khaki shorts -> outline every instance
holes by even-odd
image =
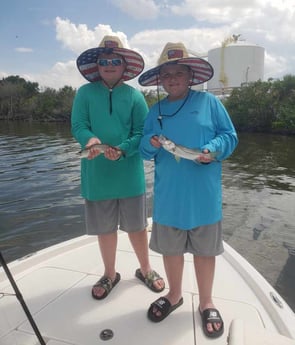
[[[94,201],[85,200],[85,211],[86,231],[88,235],[97,235],[116,232],[119,229],[126,232],[135,232],[144,230],[147,226],[146,194],[129,198]]]
[[[222,239],[222,226],[221,221],[214,224],[206,225],[195,228],[191,230],[184,230],[155,223],[153,223],[151,236],[149,246],[152,250],[166,256],[175,256],[182,255],[185,253],[190,253],[196,256],[215,256],[219,255],[224,251]]]

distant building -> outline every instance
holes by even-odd
[[[226,39],[219,48],[211,49],[208,53],[208,60],[214,68],[214,75],[212,79],[207,82],[206,88],[211,92],[218,95],[228,94],[233,88],[240,87],[259,80],[263,80],[264,76],[264,57],[265,49],[257,45],[249,43],[245,41],[239,40],[240,35],[233,35]]]

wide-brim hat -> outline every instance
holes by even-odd
[[[168,42],[165,46],[158,61],[157,67],[155,67],[145,72],[140,76],[138,81],[140,85],[145,86],[152,86],[159,85],[159,75],[161,67],[167,64],[181,64],[189,66],[192,72],[192,76],[191,85],[196,85],[201,84],[206,82],[212,78],[214,74],[213,68],[209,62],[201,58],[195,57],[190,57],[187,50],[183,44],[184,43],[174,43]]]
[[[122,43],[117,36],[105,36],[102,40],[98,47],[89,49],[85,51],[78,57],[76,62],[78,69],[84,78],[91,82],[101,80],[101,76],[99,75],[97,62],[99,55],[104,53],[109,54],[119,54],[125,60],[126,66],[125,70],[121,78],[125,81],[133,79],[141,73],[144,67],[144,60],[140,54],[132,50],[123,47]]]

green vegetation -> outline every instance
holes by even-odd
[[[259,81],[251,83],[248,85],[240,88],[234,89],[229,97],[223,100],[223,102],[231,116],[237,130],[241,131],[266,132],[288,134],[295,134],[295,76],[289,75],[285,75],[282,80],[269,80],[266,82]]]
[[[270,79],[265,82],[259,81],[237,88],[232,91],[231,95],[224,99],[223,102],[227,109],[238,131],[251,131],[290,134],[295,134],[295,76],[289,75],[285,75],[282,80],[274,80]],[[40,90],[38,83],[29,82],[18,76],[10,76],[0,80],[0,120],[44,121],[70,121],[72,103],[76,90],[69,86],[65,86],[58,90],[47,88]],[[142,92],[149,106],[153,105],[157,100],[157,91],[144,89]]]
[[[72,102],[76,91],[71,86],[66,86],[61,89],[57,90],[50,88],[45,88],[44,90],[40,91],[38,83],[34,83],[26,81],[18,76],[10,76],[0,81],[0,120],[13,120],[36,121],[69,121],[70,118]]]

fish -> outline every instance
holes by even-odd
[[[198,149],[192,149],[175,143],[166,137],[162,135],[161,134],[158,138],[164,149],[174,155],[176,160],[179,161],[181,157],[182,158],[189,160],[198,161],[201,156],[204,157],[212,159],[210,160],[215,160],[215,159],[218,154],[218,152],[214,152],[204,153],[200,150]]]
[[[119,150],[118,148],[105,144],[94,144],[78,152],[78,154],[80,157],[81,158],[87,158],[89,154],[90,149],[94,148],[99,150],[102,154],[103,153],[110,147],[114,149]]]

